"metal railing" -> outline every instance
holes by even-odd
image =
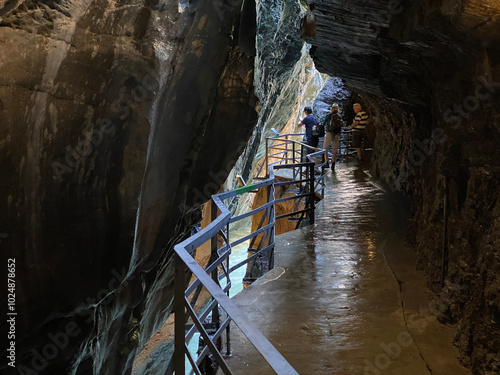
[[[299,163],[303,161],[308,161],[314,163],[315,181],[315,185],[314,190],[321,194],[321,200],[324,196],[325,183],[324,179],[325,175],[324,170],[327,165],[328,155],[323,149],[316,148],[299,141],[290,138],[294,136],[301,136],[304,134],[285,134],[274,137],[266,137],[266,156],[264,165],[267,171],[269,171],[269,167],[279,165]],[[303,170],[298,173],[295,169],[291,179],[294,180],[301,179],[303,175]]]
[[[305,135],[302,133],[295,133],[293,134],[285,134],[274,137],[270,137],[266,138],[266,154],[273,158],[275,163],[281,163],[287,160],[295,160],[304,158],[304,152],[307,150],[314,150],[316,153],[319,149],[295,140],[291,140],[291,137],[299,137]],[[356,158],[356,149],[352,147],[352,130],[347,130],[347,128],[343,128],[339,136],[339,147],[337,151],[337,157],[338,161],[347,163],[349,161]],[[267,164],[263,163],[257,175],[259,175],[265,167],[267,171]],[[276,143],[277,139],[281,141],[281,143]]]
[[[352,147],[352,130],[345,130],[343,129],[340,134],[339,147],[337,157],[340,162],[344,162],[346,163],[351,160],[356,158],[356,149]]]
[[[324,176],[324,164],[314,162],[323,157],[324,151],[320,150],[307,155],[307,161],[302,163],[300,159],[288,159],[294,162],[290,164],[269,163],[268,179],[211,197],[211,223],[205,228],[181,243],[175,246],[175,296],[174,300],[175,330],[174,355],[166,374],[174,372],[178,375],[186,373],[186,356],[191,368],[187,373],[201,374],[215,362],[224,374],[232,374],[222,354],[224,345],[226,356],[231,354],[230,321],[234,322],[277,374],[298,374],[293,368],[256,327],[251,324],[229,297],[229,290],[231,286],[230,274],[235,270],[259,259],[266,259],[267,269],[274,267],[275,227],[276,220],[286,218],[297,221],[297,226],[305,219],[314,224],[314,205],[319,193],[323,196],[324,184],[317,184]],[[246,213],[232,217],[224,201],[246,193],[266,188],[267,201],[261,206]],[[262,215],[257,229],[251,234],[232,242],[229,238],[229,228],[231,224],[254,215]],[[253,254],[232,267],[228,266],[232,247],[250,240],[249,248]],[[211,254],[209,264],[205,270],[196,262],[192,255],[195,250],[209,241]],[[209,292],[212,298],[202,312],[195,312],[194,307],[203,287]],[[292,211],[279,216],[275,216],[275,204],[293,199],[297,201]],[[202,339],[196,357],[191,354],[188,345],[195,333],[199,333]],[[277,181],[275,171],[289,170],[294,178],[288,181]],[[276,192],[276,188],[295,192],[294,196],[284,197]],[[186,278],[190,273],[197,278],[186,288]],[[223,332],[227,333],[223,344]],[[303,208],[298,204],[303,201]]]

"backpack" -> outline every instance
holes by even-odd
[[[335,135],[340,133],[342,128],[342,124],[340,118],[336,112],[334,115],[330,117],[330,124],[329,128],[331,132],[331,133]]]
[[[316,117],[315,115],[314,118],[315,123],[312,128],[312,135],[320,137],[324,137],[325,135],[325,129],[324,125],[320,123]]]

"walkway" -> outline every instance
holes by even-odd
[[[317,224],[277,237],[276,268],[233,299],[296,369],[301,375],[342,374],[454,375],[471,374],[458,363],[458,351],[452,345],[453,329],[439,324],[432,313],[423,277],[415,272],[414,255],[402,242],[407,220],[407,203],[400,197],[384,192],[371,183],[361,168],[340,165],[335,173],[328,173],[326,198],[318,205]],[[228,362],[235,374],[265,375],[274,373],[250,345],[246,345],[237,328],[232,328],[233,357]]]

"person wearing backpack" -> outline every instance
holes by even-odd
[[[303,125],[305,126],[306,134],[306,144],[313,147],[317,148],[319,141],[319,136],[317,130],[319,126],[318,120],[316,118],[312,113],[312,108],[307,105],[304,109],[305,116],[298,124],[299,127]],[[316,151],[308,148],[307,151],[308,154]]]
[[[331,105],[331,110],[329,114],[325,116],[323,122],[326,132],[324,143],[325,155],[328,155],[328,151],[331,143],[333,143],[332,151],[332,155],[331,168],[333,170],[335,166],[340,139],[340,134],[342,126],[342,121],[338,113],[339,111],[339,105],[335,103]],[[328,167],[328,159],[327,161],[327,169]]]

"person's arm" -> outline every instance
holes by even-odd
[[[299,123],[296,125],[300,127],[304,125],[303,120],[304,119],[299,120]]]

